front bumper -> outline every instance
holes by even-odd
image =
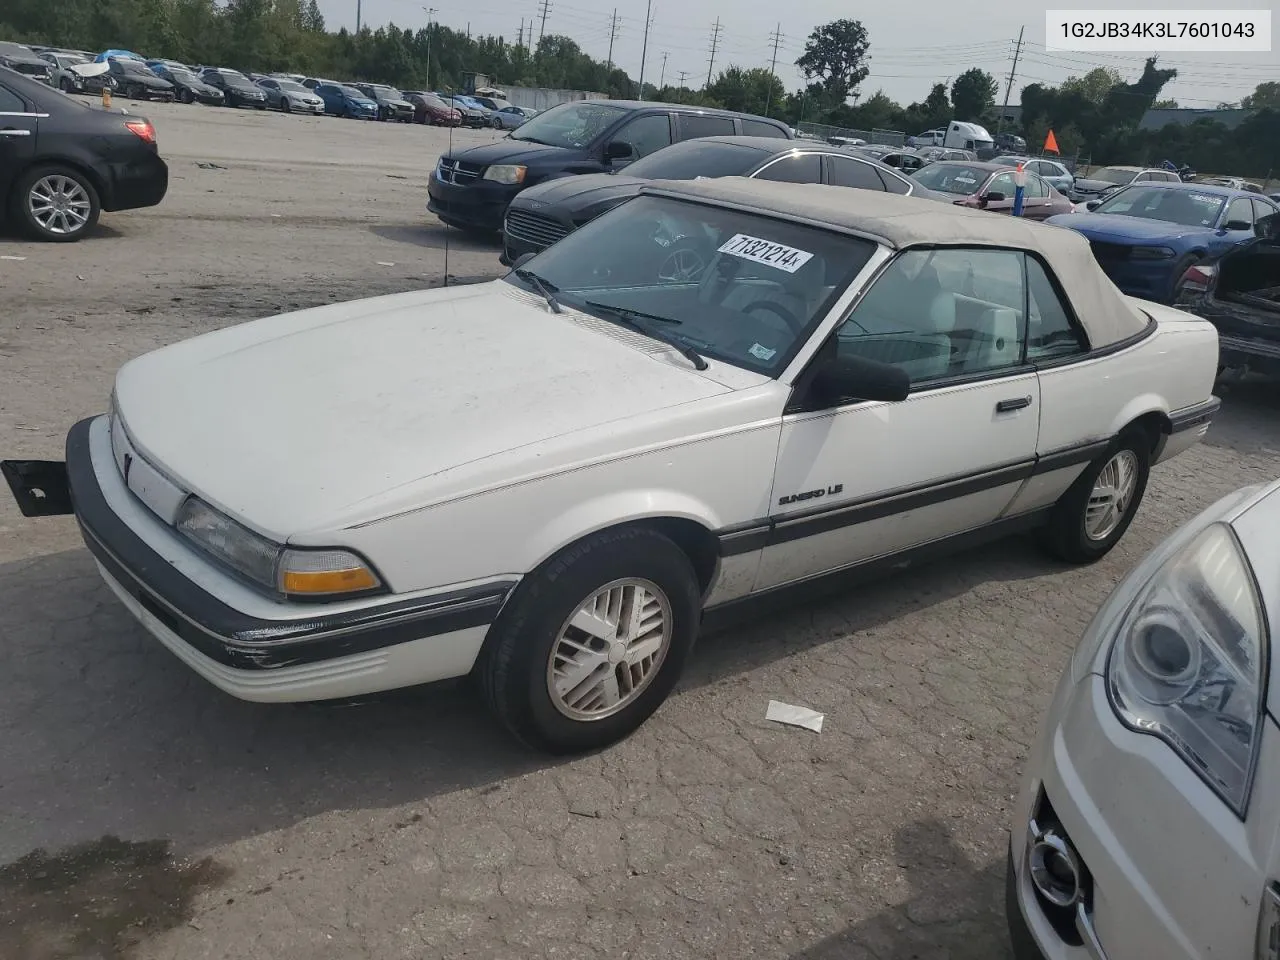
[[[1264,886],[1248,822],[1243,824],[1164,742],[1124,727],[1112,712],[1102,676],[1087,674],[1077,683],[1066,670],[1030,758],[1012,829],[1008,885],[1010,931],[1019,960],[1207,960],[1211,957],[1253,958],[1260,897]],[[1065,914],[1043,902],[1032,885],[1028,866],[1029,826],[1049,808],[1079,855],[1089,878],[1084,905]],[[1269,769],[1280,746],[1274,725],[1267,723],[1260,769]],[[1128,604],[1109,602],[1090,630],[1111,628]],[[1252,815],[1273,824],[1274,801],[1255,798]],[[1137,587],[1121,585],[1116,594],[1128,601]],[[1082,649],[1098,639],[1087,634]]]
[[[505,580],[425,595],[323,604],[271,601],[215,566],[143,505],[127,488],[112,456],[106,417],[80,421],[68,434],[66,470],[69,494],[84,539],[109,587],[132,613],[166,647],[210,682],[241,699],[269,701],[315,700],[356,695],[463,675],[470,670],[487,630],[515,583]]]
[[[507,185],[477,178],[464,186],[441,181],[434,170],[429,176],[428,187],[429,198],[427,209],[446,223],[463,228],[500,232],[508,205],[521,188],[519,185]]]

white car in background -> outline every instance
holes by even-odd
[[[1150,466],[1195,444],[1216,411],[1217,332],[1198,317],[1121,296],[1077,233],[887,193],[730,178],[655,183],[494,282],[337,304],[234,326],[149,353],[119,370],[110,411],[70,430],[66,463],[8,462],[5,474],[27,514],[74,509],[106,581],[135,616],[191,668],[236,697],[278,701],[335,698],[475,673],[495,713],[526,743],[556,752],[599,748],[635,730],[671,692],[707,613],[840,572],[895,569],[939,550],[1034,527],[1054,554],[1076,563],[1099,559],[1122,537],[1143,495]]]
[[[1163,543],[1120,583],[1095,617],[1064,673],[1027,763],[1013,826],[1008,886],[1010,928],[1018,960],[1070,960],[1207,960],[1217,958],[1269,960],[1280,954],[1280,734],[1276,719],[1277,669],[1268,625],[1280,622],[1280,483],[1245,488],[1213,505]]]

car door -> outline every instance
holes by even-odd
[[[267,78],[260,81],[258,84],[263,90],[269,104],[273,106],[278,105],[281,97],[279,85],[277,81]]]
[[[784,413],[771,498],[772,530],[762,554],[755,589],[766,589],[849,566],[993,523],[1004,514],[1032,470],[1038,432],[1039,392],[1035,371],[1021,359],[1025,333],[1022,252],[962,247],[910,249],[899,253],[837,328],[818,356],[840,355],[894,364],[911,376],[911,396],[899,403],[845,400],[826,406],[801,405]]]
[[[1024,195],[1024,203],[1022,216],[1035,220],[1042,220],[1052,215],[1053,211],[1049,185],[1041,177],[1033,173],[1028,173]]]
[[[622,144],[630,148],[630,153],[624,156],[616,157],[609,161],[611,169],[618,170],[633,162],[670,145],[673,141],[671,118],[667,112],[643,113],[623,123],[609,138],[609,150],[616,144]]]
[[[15,91],[0,82],[0,196],[8,195],[8,186],[34,155],[37,136],[39,119],[29,103]]]
[[[982,208],[990,212],[1003,213],[1007,214],[1012,212],[1014,202],[1015,186],[1012,172],[995,174],[984,187],[980,196],[995,193],[1001,194],[1004,199],[988,201]]]
[[[1215,245],[1219,250],[1223,250],[1255,236],[1255,215],[1251,199],[1247,197],[1236,197],[1228,202],[1220,217],[1219,236]]]

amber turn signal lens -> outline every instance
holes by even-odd
[[[373,589],[380,585],[377,579],[367,568],[354,568],[345,570],[327,571],[284,571],[282,575],[282,587],[286,594],[337,594],[363,591]]]

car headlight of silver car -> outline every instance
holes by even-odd
[[[488,166],[481,179],[489,180],[504,184],[519,184],[523,182],[528,169],[523,165],[503,164]]]
[[[1215,522],[1163,565],[1141,591],[1122,620],[1107,661],[1106,685],[1114,712],[1131,729],[1163,739],[1242,819],[1246,811],[1261,737],[1262,696],[1269,652],[1269,637],[1253,572],[1230,526]]]
[[[182,504],[175,525],[177,530],[210,555],[261,586],[294,599],[331,599],[343,596],[359,595],[384,590],[383,583],[369,564],[352,551],[337,548],[323,549],[286,547],[252,531],[192,495]]]

